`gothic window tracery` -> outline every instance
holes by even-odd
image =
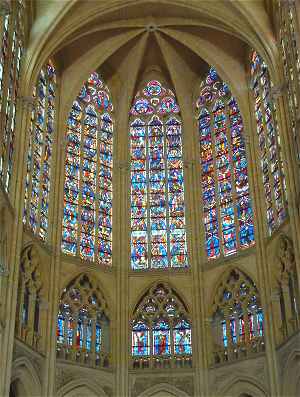
[[[21,256],[17,304],[16,319],[16,332],[17,336],[36,350],[40,350],[41,346],[40,342],[41,338],[40,312],[41,308],[40,306],[42,298],[42,283],[40,271],[40,259],[35,247],[31,245],[29,247],[25,248]]]
[[[164,88],[159,81],[154,80],[148,82],[143,90],[139,91],[136,96],[130,112],[131,189],[131,267],[135,270],[141,269],[178,268],[188,266],[185,219],[182,141],[182,128],[178,105],[174,93],[169,89]]]
[[[93,367],[109,367],[109,321],[107,304],[97,282],[87,275],[81,275],[74,280],[63,290],[60,301],[57,322],[57,356],[60,358],[71,360]]]
[[[54,135],[55,112],[56,80],[56,70],[51,60],[46,64],[40,71],[37,83],[33,90],[33,106],[31,113],[29,132],[30,135],[27,159],[27,170],[25,182],[25,191],[24,204],[23,223],[29,226],[30,229],[43,240],[46,240],[48,234],[49,214],[49,203],[51,170],[52,150]]]
[[[257,132],[260,154],[262,175],[266,204],[266,209],[268,233],[271,235],[281,224],[285,219],[287,214],[286,205],[286,192],[284,172],[281,155],[280,140],[276,116],[276,106],[271,94],[272,84],[267,65],[259,54],[254,50],[251,57],[251,86],[255,102],[255,115],[257,127]]]
[[[300,62],[299,45],[297,34],[299,35],[297,23],[296,7],[294,3],[290,1],[284,1],[278,0],[279,12],[279,22],[280,26],[279,33],[279,38],[285,76],[287,87],[287,96],[290,114],[292,131],[296,146],[297,160],[300,165],[300,138],[297,125],[297,121],[299,112],[300,90]]]
[[[208,259],[215,259],[222,255],[227,256],[235,253],[240,249],[251,247],[254,243],[253,211],[250,197],[245,143],[243,135],[243,122],[236,99],[232,95],[228,86],[221,81],[214,68],[210,68],[208,75],[200,87],[200,95],[196,103],[199,134],[202,191],[203,199],[203,219],[205,231],[205,246]]]
[[[9,192],[13,166],[13,158],[15,143],[15,129],[17,105],[17,101],[19,89],[19,84],[21,61],[24,48],[24,27],[26,10],[25,9],[25,2],[20,0],[10,4],[10,9],[4,17],[4,22],[2,26],[2,45],[0,57],[0,99],[1,121],[1,128],[2,132],[0,151],[0,178],[6,192]]]
[[[80,93],[74,102],[67,123],[64,198],[64,212],[61,249],[65,253],[71,255],[77,255],[84,260],[95,261],[105,266],[112,266],[112,186],[113,146],[113,123],[112,114],[113,108],[109,90],[97,73],[92,73],[81,89]]]
[[[217,290],[213,305],[212,331],[213,339],[214,361],[216,364],[246,357],[253,353],[264,350],[264,317],[259,294],[256,286],[250,278],[235,268],[226,275]]]
[[[132,337],[131,348],[133,368],[170,368],[186,366],[190,367],[192,364],[192,353],[191,324],[186,306],[178,296],[174,290],[165,284],[160,283],[150,288],[135,308],[131,325]]]

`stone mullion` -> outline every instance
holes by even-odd
[[[17,15],[14,15],[13,23],[10,26],[10,30],[12,30],[11,37],[12,42],[9,48],[8,57],[8,65],[10,66],[7,71],[8,75],[7,80],[7,88],[6,92],[9,92],[9,96],[7,97],[5,102],[5,106],[3,106],[4,113],[3,115],[4,119],[3,128],[2,130],[4,134],[3,139],[3,143],[5,147],[4,153],[5,153],[4,159],[4,163],[2,165],[3,176],[2,177],[2,183],[6,191],[6,183],[8,167],[9,159],[9,145],[11,141],[12,137],[11,133],[11,129],[13,114],[13,107],[15,90],[16,74],[16,63],[15,59],[13,55],[17,56],[18,40],[18,33]],[[14,54],[13,52],[13,45],[14,47]],[[10,81],[12,83],[10,86]],[[7,107],[9,103],[9,107]]]
[[[213,171],[212,176],[214,180],[215,204],[217,216],[218,232],[219,244],[219,248],[220,252],[219,257],[225,256],[224,255],[223,232],[222,222],[221,209],[221,204],[219,190],[219,186],[218,173],[219,171],[217,165],[217,159],[218,153],[216,147],[216,140],[217,142],[216,135],[219,128],[215,128],[215,118],[213,110],[213,106],[211,105],[208,110],[210,115],[210,122],[211,144],[212,155],[213,167]],[[201,184],[202,182],[202,174],[201,176]],[[206,239],[204,239],[204,240],[206,244]],[[203,216],[204,214],[204,208],[203,211]],[[203,201],[203,194],[202,199]]]
[[[270,392],[274,395],[280,395],[280,389],[278,379],[278,366],[275,348],[276,348],[273,324],[274,324],[271,308],[272,304],[270,300],[271,291],[270,284],[271,277],[268,268],[268,262],[266,249],[267,221],[266,223],[265,192],[262,177],[263,172],[259,163],[256,159],[259,147],[258,136],[256,128],[257,124],[255,115],[253,111],[255,103],[252,92],[248,92],[247,101],[248,107],[244,109],[244,122],[247,131],[254,131],[254,133],[249,135],[249,163],[254,164],[249,169],[250,182],[253,187],[253,202],[254,224],[256,232],[256,259],[258,264],[257,268],[258,272],[258,278],[260,294],[264,310],[265,334],[266,354],[268,373],[270,381]],[[247,77],[250,81],[250,72]]]
[[[147,193],[146,191],[147,198],[147,202],[146,206],[147,216],[146,220],[147,226],[147,244],[148,264],[147,269],[151,269],[152,267],[152,261],[151,242],[152,238],[151,231],[151,223],[150,200],[150,196],[151,192],[150,183],[149,179],[150,179],[149,155],[150,151],[149,144],[149,134],[150,128],[149,121],[150,123],[150,119],[149,117],[145,120],[145,132],[146,130],[145,140],[146,158],[145,162],[146,170],[145,168],[146,173],[146,177]]]
[[[231,124],[229,112],[229,105],[225,104],[224,114],[226,114],[226,132],[225,132],[228,144],[228,149],[230,169],[231,194],[232,205],[234,210],[234,227],[236,246],[236,251],[238,252],[240,248],[240,240],[238,210],[237,210],[240,197],[237,193],[236,188],[235,164],[233,161],[233,147],[231,135]],[[238,340],[238,335],[237,338]]]
[[[7,86],[9,73],[9,67],[8,69],[9,61],[9,56],[11,37],[11,31],[12,33],[11,27],[13,19],[13,17],[12,10],[7,8],[3,7],[3,3],[0,3],[0,12],[3,12],[2,16],[0,13],[0,19],[1,23],[0,27],[1,31],[1,47],[2,45],[2,38],[3,38],[5,18],[8,17],[7,43],[7,54],[4,60],[3,67],[2,85],[1,90],[2,90],[2,94],[7,90]],[[4,114],[3,109],[5,109],[4,105],[6,101],[6,97],[2,96],[2,101],[0,104],[0,108],[1,112],[0,117],[0,125],[2,133],[3,131],[3,125],[4,127],[3,120]]]
[[[44,122],[41,131],[43,139],[41,151],[40,166],[40,172],[41,174],[39,180],[39,198],[37,212],[37,218],[38,216],[37,225],[37,232],[39,236],[39,234],[41,226],[41,208],[43,189],[42,191],[42,186],[44,179],[43,172],[43,168],[45,160],[46,140],[47,128],[48,114],[47,116],[48,106],[49,83],[47,75],[47,70],[45,70],[45,81],[46,87],[45,85],[46,90],[45,97],[44,116]],[[39,102],[39,98],[37,94],[36,98],[37,102]],[[39,80],[37,85],[38,87],[39,82]],[[46,233],[47,234],[47,230]],[[47,239],[47,235],[46,236]]]
[[[165,216],[166,224],[166,230],[165,228],[167,240],[166,241],[167,254],[168,262],[168,267],[171,268],[172,264],[171,260],[170,245],[170,236],[171,232],[170,227],[170,220],[169,197],[169,170],[167,158],[168,154],[167,137],[167,129],[166,122],[167,118],[166,117],[162,117],[162,121],[163,125],[162,124],[163,140],[163,157],[165,169],[165,189],[164,194],[166,206],[166,218]]]
[[[8,12],[9,16],[8,37],[7,42],[8,43],[7,48],[7,53],[4,66],[4,72],[2,82],[2,94],[6,94],[2,96],[1,113],[0,118],[1,136],[0,157],[2,157],[5,152],[3,151],[4,147],[4,134],[6,122],[6,116],[7,96],[7,92],[9,87],[11,58],[13,36],[15,25],[15,21],[16,15],[15,7],[11,4],[11,8]],[[2,167],[2,171],[4,177],[5,174],[5,166],[3,162]],[[1,182],[3,185],[3,178]]]
[[[79,160],[79,176],[78,187],[79,191],[78,198],[78,206],[77,204],[78,212],[78,219],[77,223],[78,227],[77,233],[77,237],[76,256],[80,258],[80,249],[82,234],[82,220],[81,218],[83,206],[83,184],[84,186],[83,178],[83,174],[82,170],[83,170],[84,155],[83,151],[85,138],[84,131],[84,119],[86,115],[86,105],[82,111],[81,128],[81,133],[80,148],[78,160]],[[86,258],[82,259],[86,260]],[[89,158],[88,161],[90,162]]]
[[[95,177],[96,181],[94,190],[95,194],[94,211],[94,260],[98,265],[100,256],[99,245],[101,235],[99,232],[100,207],[100,195],[103,189],[101,189],[100,178],[101,163],[100,154],[100,147],[102,130],[101,129],[101,117],[102,116],[98,115],[98,120],[99,126],[97,129],[96,150],[97,155],[96,162],[96,166]],[[91,163],[93,161],[88,161]],[[98,130],[99,127],[99,131]]]
[[[24,184],[27,176],[27,169],[28,157],[29,151],[31,151],[30,172],[29,172],[28,197],[26,205],[27,206],[26,211],[27,211],[26,218],[26,225],[30,225],[30,213],[32,194],[32,178],[34,159],[34,148],[35,148],[33,136],[35,127],[36,117],[36,104],[32,102],[31,105],[28,101],[27,104],[23,98],[23,107],[24,105],[28,106],[30,104],[31,110],[28,118],[30,119],[29,123],[28,138],[28,145],[24,146],[27,149],[25,157],[26,160],[24,169],[26,169],[25,177],[22,179]],[[32,113],[33,112],[34,117],[32,120]],[[24,198],[25,196],[25,188],[24,190]],[[36,97],[34,101],[36,103]]]
[[[265,102],[263,99],[263,87],[259,76],[258,82],[259,80],[259,93],[261,100],[261,107],[263,126],[263,134],[265,138],[265,148],[266,152],[265,157],[267,159],[268,167],[268,172],[272,201],[272,207],[275,223],[275,230],[278,226],[278,210],[275,196],[274,181],[274,175],[271,169],[273,162],[271,159],[269,136],[267,129],[266,115]],[[275,145],[276,153],[279,164],[278,163],[280,174],[282,167],[281,167],[277,135],[278,136],[277,122],[277,118],[274,110],[271,107],[271,122],[273,126],[273,131],[275,138]],[[285,208],[284,201],[284,194],[282,180],[280,176],[280,182],[282,191],[282,195],[283,205]],[[265,100],[271,96],[271,87],[268,80],[267,89],[269,92]],[[269,74],[268,69],[266,73],[269,79]],[[262,71],[260,66],[259,73]]]

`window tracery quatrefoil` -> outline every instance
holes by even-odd
[[[180,110],[173,92],[163,87],[159,81],[153,80],[147,83],[144,89],[138,92],[134,100],[130,113],[130,121],[131,185],[131,266],[133,270],[150,269],[180,268],[188,266],[185,224],[184,186],[182,135],[182,126],[179,114]]]
[[[57,351],[58,357],[79,361],[90,366],[105,367],[109,365],[109,321],[107,304],[104,297],[95,281],[86,275],[81,275],[67,286],[63,292],[60,299],[57,323]]]
[[[168,285],[160,283],[154,286],[148,291],[137,306],[133,314],[132,325],[132,354],[134,367],[146,366],[150,367],[160,364],[161,360],[171,366],[177,363],[187,363],[191,365],[192,344],[191,341],[191,328],[189,316],[186,307],[175,291],[171,289]]]
[[[250,278],[237,269],[232,269],[224,278],[217,290],[213,305],[213,314],[212,329],[214,348],[214,358],[216,363],[246,357],[248,353],[258,352],[264,350],[264,315],[261,305],[259,293],[255,284]]]

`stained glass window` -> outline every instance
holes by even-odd
[[[212,326],[213,327],[212,334],[214,338],[214,344],[219,350],[214,352],[215,362],[217,363],[247,357],[247,354],[262,351],[264,350],[264,317],[261,305],[259,293],[255,284],[250,278],[238,270],[233,270],[225,276],[217,291],[218,291],[214,301],[214,308],[215,312],[213,317]]]
[[[243,122],[236,99],[232,95],[227,84],[221,81],[215,69],[211,68],[205,80],[200,87],[200,95],[196,103],[200,146],[201,181],[203,198],[203,220],[205,232],[205,246],[208,259],[215,259],[222,255],[227,256],[235,253],[240,249],[248,248],[254,244],[253,214],[249,189],[245,143],[243,135]]]
[[[57,355],[61,358],[77,361],[95,367],[105,367],[109,365],[109,321],[107,313],[108,311],[104,296],[103,296],[97,283],[86,275],[80,275],[77,279],[73,280],[64,290],[61,296],[57,320]],[[76,353],[70,354],[71,350]]]
[[[15,142],[15,129],[17,102],[19,87],[19,83],[21,60],[23,52],[24,40],[24,33],[25,3],[18,0],[12,8],[10,16],[4,16],[4,22],[2,36],[2,45],[0,57],[0,93],[0,99],[1,113],[3,113],[4,124],[3,133],[1,140],[0,155],[0,178],[6,192],[9,192],[13,163],[13,157]]]
[[[178,363],[186,359],[191,364],[192,345],[191,342],[191,327],[186,308],[183,302],[169,286],[164,284],[159,284],[153,286],[144,296],[135,309],[132,324],[132,354],[134,367],[146,366],[153,367],[159,364],[161,358],[165,360],[171,360],[175,356]]]
[[[80,256],[84,260],[96,261],[109,267],[112,263],[112,205],[113,125],[112,114],[113,108],[108,88],[101,79],[97,73],[92,73],[83,86],[73,105],[67,121],[64,199],[64,211],[62,241],[62,251],[67,254]]]
[[[297,22],[296,7],[294,3],[289,1],[279,1],[280,28],[279,35],[285,77],[287,85],[288,102],[289,106],[292,130],[299,166],[300,164],[300,135],[297,129],[297,120],[299,112],[300,90],[300,43],[298,42],[297,31]]]
[[[4,74],[6,70],[7,65],[6,65],[9,47],[9,30],[10,16],[9,14],[4,16],[1,35],[2,35],[1,39],[1,43],[0,64],[0,112],[2,109],[3,93],[3,84]]]
[[[25,184],[25,192],[23,222],[29,226],[33,233],[38,235],[42,240],[46,239],[48,231],[49,200],[51,171],[52,147],[54,136],[55,110],[56,80],[56,74],[55,67],[50,59],[47,64],[42,68],[39,75],[37,84],[33,91],[33,98],[34,104],[31,112],[30,129],[30,136],[27,160],[27,170]]]
[[[134,270],[141,269],[154,269],[171,267],[175,268],[188,266],[185,224],[184,189],[182,151],[182,128],[178,105],[173,92],[165,88],[157,81],[150,81],[143,90],[137,93],[130,114],[131,183],[131,265]]]
[[[251,86],[255,101],[255,113],[260,154],[260,160],[265,194],[268,231],[270,234],[282,223],[286,216],[285,181],[280,150],[280,138],[277,130],[276,109],[271,93],[272,84],[267,65],[259,54],[254,50],[251,59]]]

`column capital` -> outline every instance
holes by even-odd
[[[288,87],[286,82],[284,82],[284,83],[276,85],[271,88],[271,95],[275,101],[276,100],[278,99],[278,98],[283,96],[286,92]]]
[[[34,107],[34,98],[31,96],[18,96],[18,100],[20,104],[21,105],[23,110],[32,110]]]

